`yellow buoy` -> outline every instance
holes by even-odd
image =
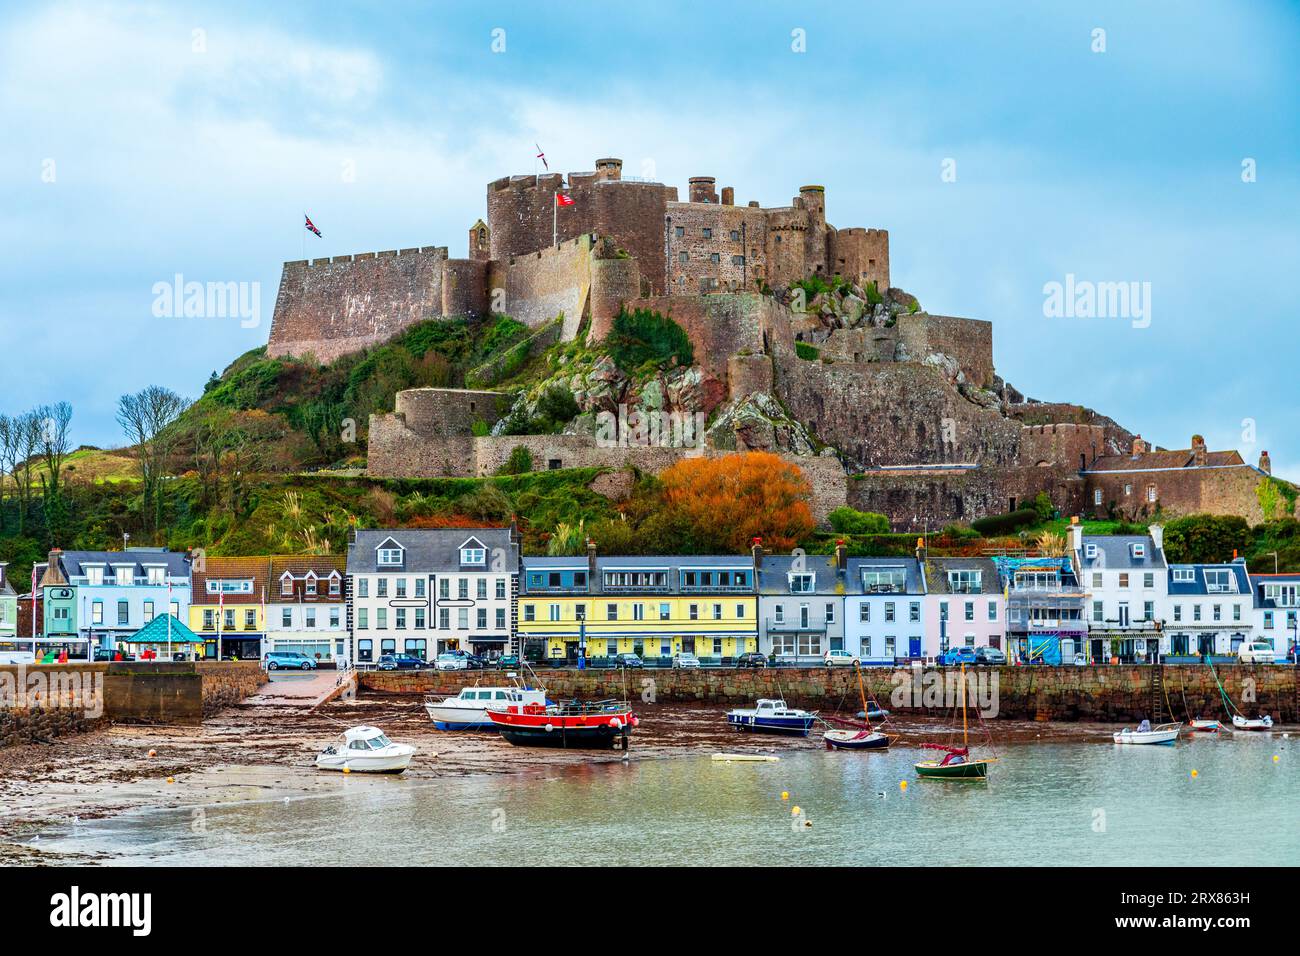
[[[346,765],[342,768],[342,773],[346,774],[350,774],[350,767]]]
[[[901,790],[905,791],[908,787],[908,783],[906,780],[902,780],[899,785]]]
[[[1275,754],[1272,758],[1272,762],[1276,763],[1280,761],[1280,756]]]
[[[1197,778],[1198,776],[1198,772],[1195,768],[1190,771],[1191,778]]]
[[[175,782],[174,777],[169,777],[165,780],[167,784],[174,784]]]
[[[781,794],[781,798],[784,802],[789,799],[789,795],[788,791],[783,791]]]
[[[796,805],[792,807],[792,816],[798,816],[801,812],[800,807]]]

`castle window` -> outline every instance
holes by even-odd
[[[1155,484],[1149,484],[1147,487],[1147,501],[1154,504],[1157,500],[1157,492]]]
[[[739,241],[740,236],[739,231],[735,230],[731,230],[729,234],[731,241]]]
[[[782,240],[781,234],[777,234],[774,239],[775,243],[779,244]]]
[[[712,253],[710,256],[710,263],[716,264],[720,262],[720,255],[717,253]]]
[[[684,237],[684,227],[679,226],[675,228],[675,235],[678,237]]]
[[[679,262],[684,263],[688,262],[688,253],[684,251],[679,253]]]
[[[732,264],[736,266],[743,266],[745,261],[744,255],[736,255],[732,257]]]
[[[703,229],[703,238],[708,239],[712,239],[712,229],[707,227]]]

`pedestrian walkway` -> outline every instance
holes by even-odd
[[[316,670],[307,672],[279,671],[269,673],[267,682],[262,685],[255,694],[245,699],[244,704],[248,706],[269,706],[309,710],[325,700],[336,692],[348,673],[334,670]]]

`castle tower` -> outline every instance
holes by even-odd
[[[808,218],[808,227],[804,236],[805,242],[805,258],[806,268],[809,273],[828,273],[827,264],[829,254],[825,210],[825,194],[824,187],[820,185],[806,185],[800,188],[800,200]]]
[[[622,160],[618,158],[601,158],[596,161],[596,181],[621,181]]]
[[[709,176],[697,176],[689,178],[689,202],[696,203],[707,203],[718,204],[719,200],[715,186],[717,178]]]
[[[491,258],[490,247],[490,228],[479,218],[470,228],[468,234],[468,259],[485,261]]]

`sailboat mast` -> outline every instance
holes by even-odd
[[[869,730],[874,730],[873,726],[870,720],[868,706],[863,681],[861,666],[859,662],[856,667],[864,718]]]
[[[963,724],[963,747],[968,749],[968,738],[967,715],[965,684],[965,672],[964,663],[962,663],[960,673],[960,694],[962,702]]]

